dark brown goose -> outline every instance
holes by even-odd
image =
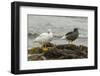
[[[71,32],[69,32],[62,37],[61,39],[66,39],[70,45],[70,43],[71,43],[78,38],[79,35],[78,28],[73,28],[75,29]]]

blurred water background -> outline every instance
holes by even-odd
[[[72,43],[78,45],[83,45],[87,46],[88,44],[88,17],[84,17],[70,16],[52,16],[40,15],[28,14],[27,17],[28,33],[27,32],[28,36],[28,48],[35,47],[39,46],[39,44],[35,43],[33,43],[33,40],[42,33],[47,32],[48,29],[52,29],[52,31],[54,35],[54,37],[52,41],[51,42],[57,45],[60,44],[66,44],[69,43],[65,40],[62,40],[61,37],[65,34],[71,31],[73,31],[74,28],[78,28],[79,30],[79,37]]]

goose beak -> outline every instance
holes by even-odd
[[[65,39],[66,38],[65,34],[61,39]]]

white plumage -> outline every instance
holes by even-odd
[[[48,29],[48,32],[40,34],[35,40],[32,41],[36,42],[42,44],[42,45],[50,42],[53,38],[53,32],[52,34],[51,29]]]

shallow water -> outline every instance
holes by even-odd
[[[80,38],[76,39],[76,40],[71,43],[77,45],[82,45],[87,46],[88,45],[87,38]],[[50,42],[56,45],[63,44],[68,44],[68,41],[59,39],[55,39]],[[40,48],[41,45],[37,43],[33,43],[33,40],[32,42],[33,39],[29,39],[28,42],[28,48],[37,47],[39,46]]]
[[[65,34],[71,31],[73,31],[74,28],[79,28],[79,38],[74,41],[73,44],[79,45],[83,45],[87,46],[88,38],[87,39],[88,33],[88,18],[86,17],[81,17],[67,16],[63,17],[61,16],[49,16],[39,15],[35,15],[29,14],[27,17],[28,21],[27,19],[28,23],[28,48],[39,46],[41,45],[34,43],[33,42],[33,41],[36,37],[42,33],[47,32],[48,29],[52,29],[53,35],[54,33],[54,38],[51,42],[57,45],[60,44],[65,44],[69,43],[65,40],[61,40],[60,38]]]

